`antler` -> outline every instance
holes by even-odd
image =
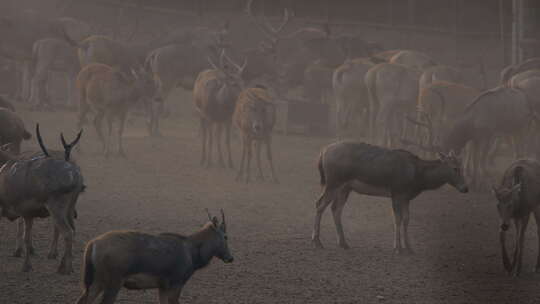
[[[223,230],[226,231],[226,226],[225,215],[223,209],[220,209],[220,210],[222,217],[222,222]]]
[[[50,155],[48,151],[43,142],[43,140],[40,133],[39,123],[37,123],[36,126],[36,136],[40,147],[42,151],[46,157],[49,157]]]
[[[284,10],[284,14],[282,23],[275,29],[264,17],[264,23],[262,23],[253,15],[251,7],[253,0],[248,0],[245,11],[248,16],[253,22],[270,40],[274,42],[280,38],[279,35],[281,32],[290,21],[290,16],[289,11],[286,7]]]
[[[81,129],[74,141],[73,141],[69,144],[67,144],[62,132],[60,136],[62,144],[64,148],[65,154],[65,160],[68,161],[70,160],[70,155],[71,151],[79,141],[82,135],[83,131],[82,129]]]

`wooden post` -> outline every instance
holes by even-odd
[[[503,61],[504,66],[507,66],[508,62],[507,64],[508,59],[507,52],[505,22],[504,1],[506,0],[499,0],[499,19],[500,41],[502,48],[503,54],[503,58],[502,63]]]
[[[512,64],[517,64],[521,62],[523,54],[521,48],[521,41],[523,37],[523,0],[513,0],[512,7]]]
[[[459,52],[458,48],[459,42],[459,18],[459,11],[460,7],[459,2],[461,0],[454,0],[454,58],[456,65],[458,62]]]

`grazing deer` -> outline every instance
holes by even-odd
[[[2,210],[2,215],[12,220],[21,217],[24,221],[24,237],[25,257],[22,270],[26,272],[32,270],[30,258],[32,245],[31,238],[34,218],[51,216],[55,225],[63,236],[65,241],[65,251],[58,270],[59,274],[69,274],[73,272],[72,261],[72,243],[73,245],[75,207],[79,194],[84,191],[83,177],[79,167],[70,160],[71,150],[81,138],[82,130],[73,142],[68,144],[61,135],[62,143],[64,147],[64,159],[53,158],[44,145],[37,124],[36,129],[36,135],[43,154],[29,159],[21,159],[5,153],[0,153],[6,163],[0,169],[0,206]]]
[[[20,151],[21,142],[24,140],[28,140],[31,138],[31,134],[26,130],[24,123],[18,114],[7,108],[0,108],[0,145],[10,144],[10,150],[17,155]]]
[[[519,160],[511,164],[504,174],[500,186],[492,188],[498,202],[497,207],[501,221],[500,230],[500,243],[501,247],[503,264],[506,271],[513,276],[517,276],[521,273],[525,234],[531,214],[534,214],[538,230],[536,235],[540,236],[540,163],[535,160]],[[506,248],[506,233],[510,227],[513,221],[516,232],[516,244],[512,260],[510,261]],[[535,272],[540,274],[540,239]]]
[[[259,181],[264,179],[260,161],[261,147],[264,143],[266,146],[266,152],[271,171],[271,177],[274,182],[278,184],[278,179],[274,170],[272,154],[272,140],[271,136],[276,119],[276,107],[267,89],[258,87],[254,88],[249,88],[243,91],[238,98],[233,117],[234,124],[242,134],[242,154],[240,166],[236,180],[240,180],[245,175],[246,184],[250,179],[250,166],[252,154],[252,145],[255,143],[257,164],[259,173],[258,176]],[[244,166],[247,161],[245,172],[244,171]]]
[[[405,150],[392,150],[363,143],[351,142],[338,142],[325,147],[321,152],[318,165],[323,191],[316,203],[316,214],[312,237],[312,241],[316,247],[323,247],[319,237],[321,217],[327,206],[332,202],[332,211],[337,233],[339,246],[343,248],[349,248],[345,238],[341,221],[342,211],[351,191],[365,195],[391,198],[394,215],[394,249],[398,254],[403,252],[401,233],[403,228],[404,252],[411,252],[411,248],[408,234],[409,214],[409,205],[410,201],[426,190],[435,190],[448,183],[462,193],[468,192],[468,187],[462,174],[460,159],[452,152],[447,155],[441,154],[439,160],[424,160]]]
[[[93,110],[96,114],[93,122],[100,140],[102,142],[104,154],[108,156],[111,151],[111,140],[113,123],[115,119],[119,119],[118,138],[118,153],[125,158],[122,139],[126,118],[129,110],[135,102],[142,100],[148,108],[148,99],[155,94],[155,86],[153,81],[146,71],[142,69],[138,72],[132,71],[132,75],[127,75],[123,72],[117,69],[101,64],[90,64],[81,70],[77,79],[77,86],[80,91],[79,127],[85,122],[88,111]],[[107,119],[108,135],[106,141],[103,135],[102,128],[103,117]]]
[[[88,242],[84,254],[82,282],[83,292],[76,304],[92,304],[100,294],[104,294],[101,303],[113,304],[119,292],[122,287],[134,290],[159,289],[159,303],[179,303],[178,299],[184,286],[196,271],[209,265],[212,259],[216,257],[227,263],[232,263],[234,259],[228,246],[228,237],[224,213],[221,211],[222,219],[220,224],[216,217],[212,217],[208,213],[209,221],[200,230],[191,235],[187,236],[175,233],[164,233],[156,235],[132,231],[114,231],[106,233]]]
[[[220,56],[219,65],[217,66],[208,58],[213,69],[202,71],[198,76],[195,82],[193,93],[194,104],[200,116],[200,122],[202,134],[202,142],[201,165],[205,165],[210,168],[213,163],[213,155],[212,151],[213,147],[214,127],[215,127],[216,141],[220,166],[225,167],[221,145],[221,139],[223,128],[225,128],[226,141],[226,145],[228,156],[228,165],[231,169],[233,165],[230,148],[230,133],[231,119],[234,111],[237,98],[243,88],[244,84],[241,75],[247,63],[246,61],[241,67],[234,63],[223,51]]]

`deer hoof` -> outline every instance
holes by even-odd
[[[347,250],[351,248],[350,247],[346,242],[341,242],[337,245],[343,249]]]
[[[73,273],[73,268],[71,264],[72,263],[65,263],[63,259],[62,262],[58,269],[58,273],[62,275],[69,275],[69,274]]]
[[[323,249],[324,247],[319,239],[313,239],[312,242],[313,246],[318,249]]]
[[[30,263],[24,263],[22,268],[22,272],[29,272],[33,271],[33,268]]]
[[[14,257],[22,257],[23,250],[22,248],[18,248],[14,251],[13,256]]]
[[[48,259],[53,260],[57,259],[58,254],[56,253],[58,252],[50,252],[47,257]]]

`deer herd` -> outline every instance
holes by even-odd
[[[521,272],[525,230],[531,214],[535,216],[540,237],[540,163],[534,159],[539,157],[540,57],[503,69],[498,86],[486,90],[486,72],[483,65],[444,66],[425,53],[412,50],[382,50],[379,44],[365,41],[356,35],[333,34],[327,24],[321,28],[307,27],[289,31],[292,12],[286,9],[277,28],[253,13],[253,0],[248,0],[244,14],[260,33],[261,41],[252,48],[238,49],[231,43],[228,23],[218,30],[206,27],[182,28],[146,42],[124,42],[109,36],[91,34],[92,26],[71,17],[47,20],[26,11],[19,17],[1,17],[0,24],[3,42],[0,55],[18,62],[23,70],[20,90],[35,106],[46,107],[50,104],[46,87],[47,70],[63,70],[69,80],[69,100],[78,100],[78,135],[70,144],[60,135],[64,151],[50,151],[46,147],[37,124],[35,134],[41,151],[21,152],[21,142],[32,137],[12,103],[0,98],[0,215],[18,223],[16,256],[24,256],[22,271],[32,271],[32,226],[34,218],[51,217],[55,227],[49,258],[56,259],[58,238],[64,237],[65,249],[58,271],[62,274],[72,274],[74,226],[77,199],[85,190],[83,171],[72,155],[90,114],[105,155],[112,154],[112,130],[114,122],[118,121],[117,152],[125,157],[122,139],[128,112],[139,104],[146,111],[149,136],[160,135],[159,122],[166,100],[174,88],[180,86],[193,91],[193,102],[200,118],[201,166],[213,167],[216,147],[219,166],[234,168],[231,146],[231,126],[236,127],[243,146],[236,180],[249,182],[254,148],[259,181],[264,179],[261,163],[261,150],[264,146],[273,182],[278,183],[272,156],[272,133],[276,123],[279,101],[298,85],[304,86],[304,97],[319,103],[331,94],[335,104],[337,142],[324,147],[319,155],[318,168],[323,191],[316,203],[312,242],[317,247],[323,247],[319,236],[321,218],[326,207],[331,206],[339,247],[348,248],[341,219],[344,206],[351,192],[390,198],[394,217],[394,250],[398,253],[412,253],[408,234],[410,202],[421,193],[448,184],[462,193],[484,190],[498,159],[509,149],[515,160],[503,174],[501,184],[492,188],[500,218],[500,242],[504,269],[515,277]],[[88,242],[83,258],[83,293],[77,303],[91,303],[102,294],[102,303],[113,303],[120,289],[159,289],[159,303],[177,303],[182,288],[196,270],[206,266],[214,256],[229,264],[234,260],[228,246],[225,216],[221,210],[221,220],[208,214],[208,221],[200,230],[189,236],[173,233],[154,235],[132,231],[112,231]],[[506,232],[514,224],[517,240],[512,260],[507,254]],[[102,125],[105,119],[108,129],[107,137],[103,134]],[[348,137],[363,138],[363,142],[343,139]],[[540,273],[540,245],[536,270]]]

